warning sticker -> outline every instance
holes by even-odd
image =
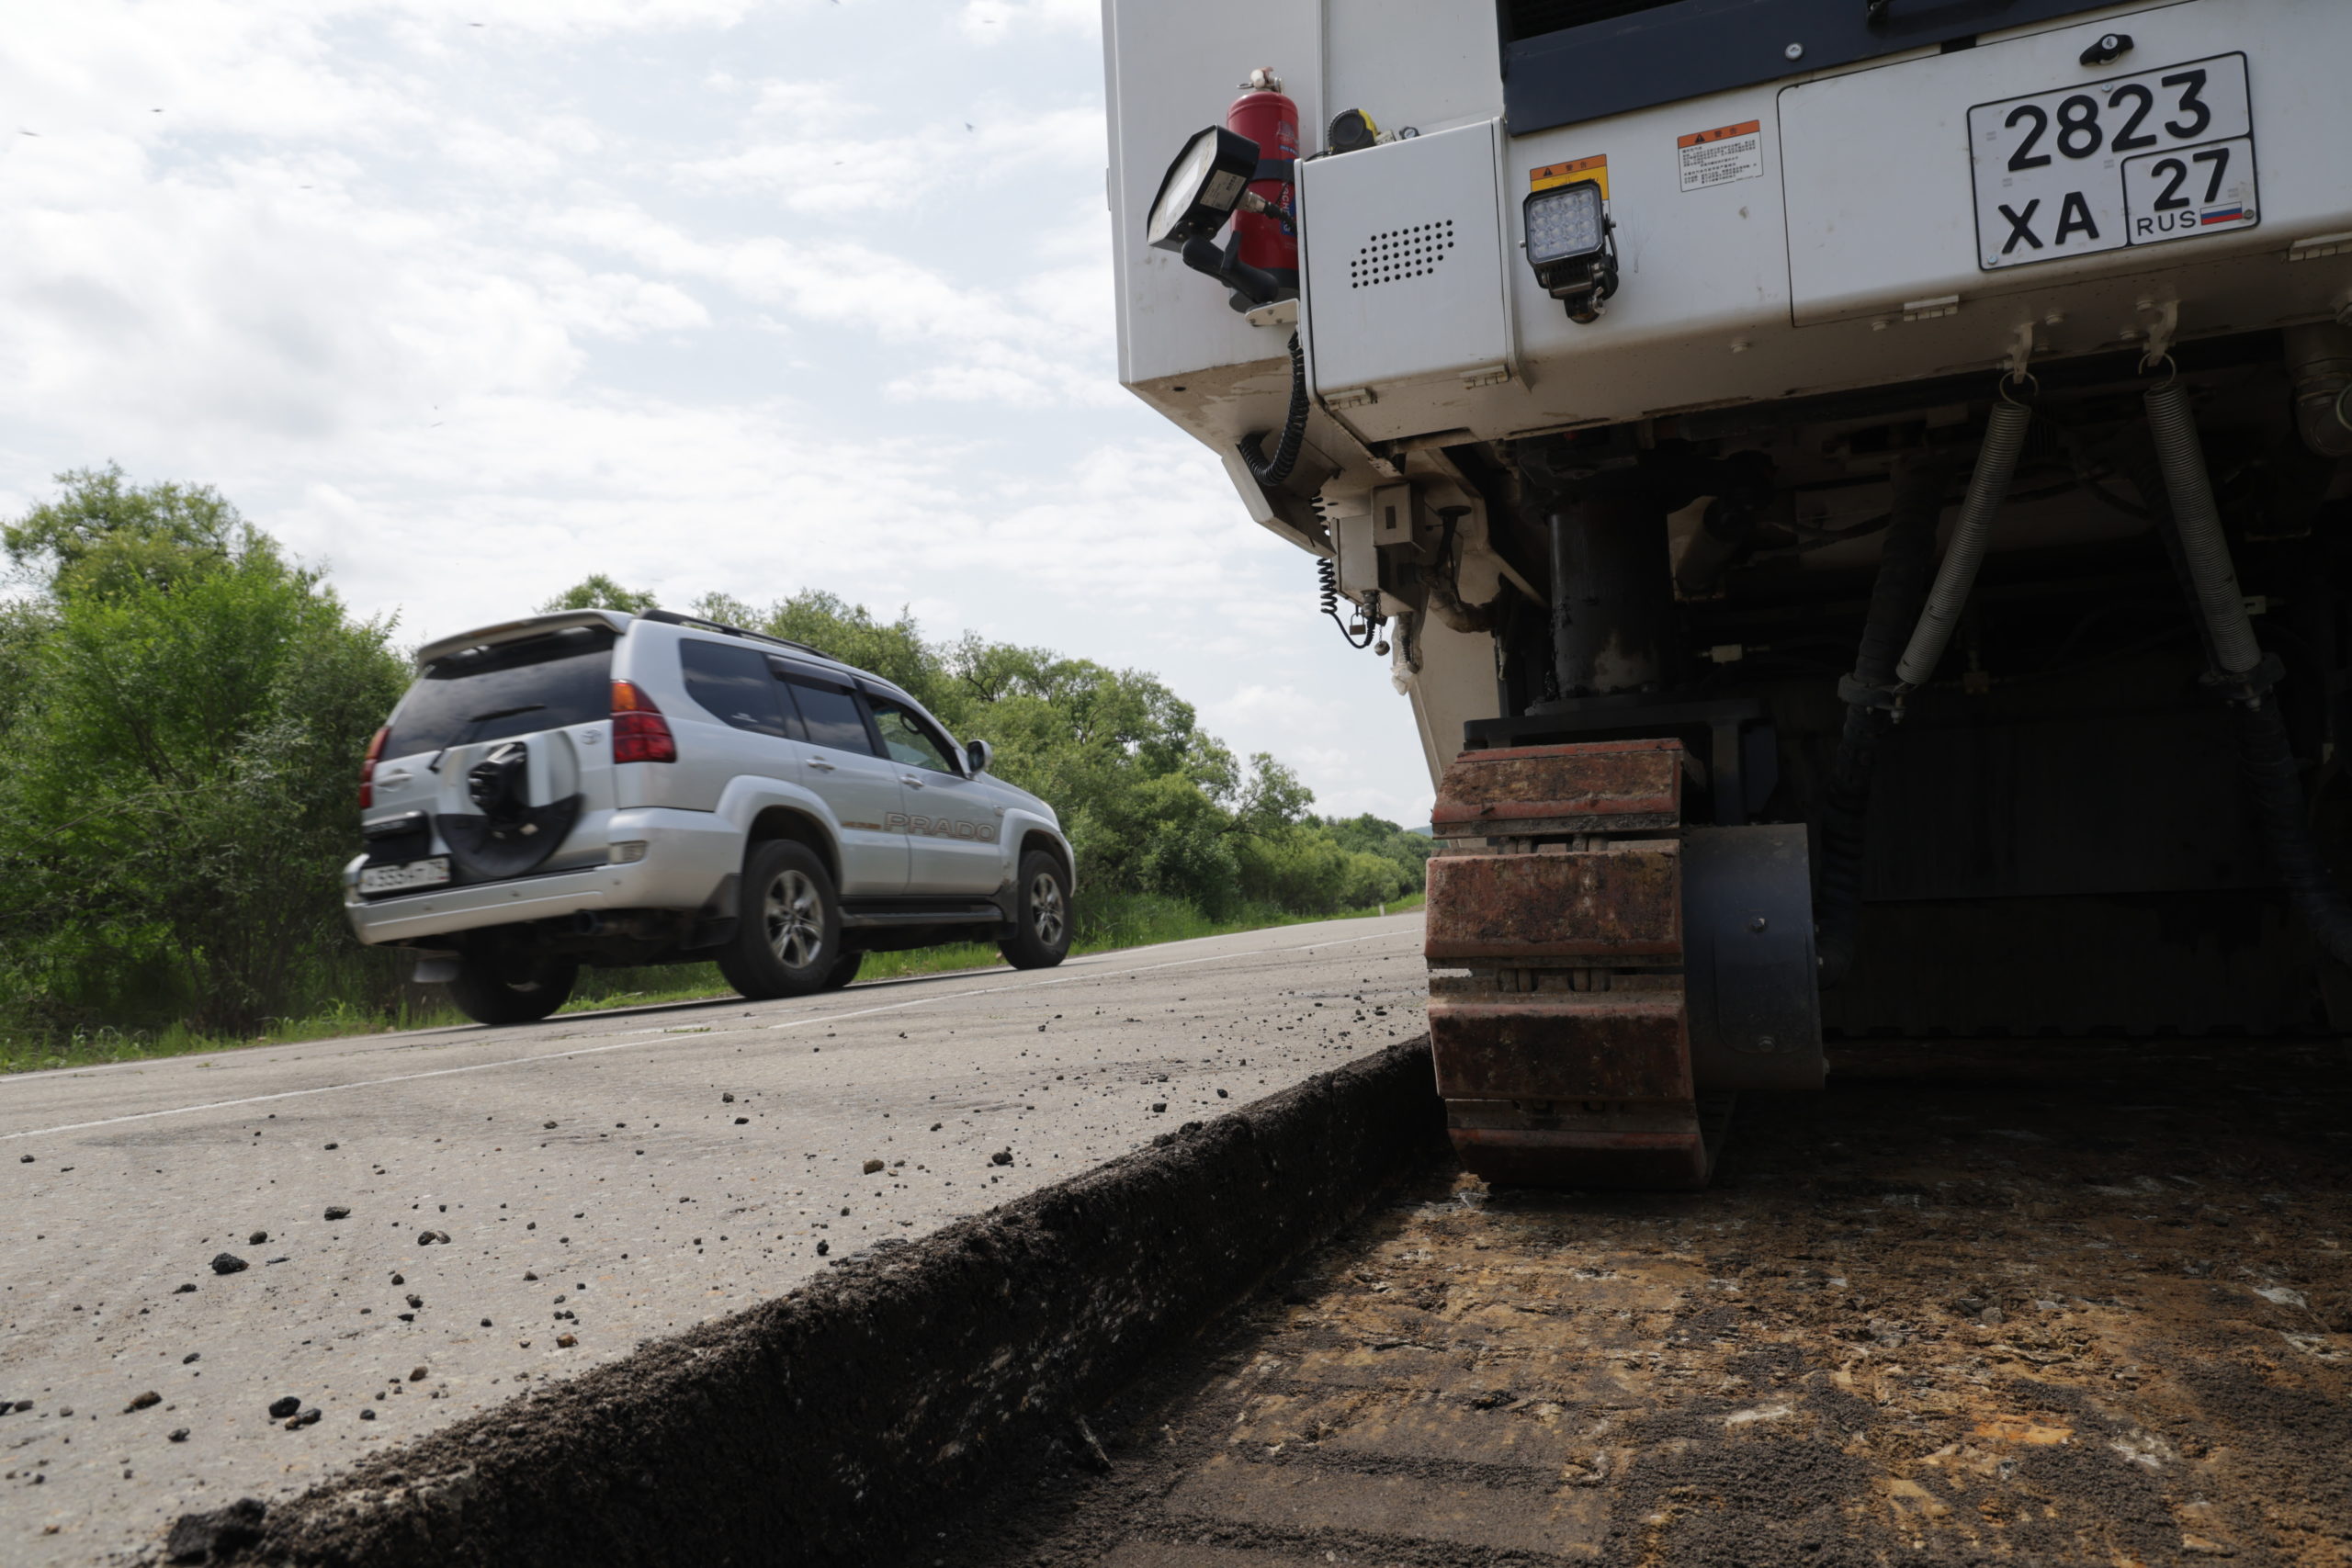
[[[1589,182],[1599,185],[1604,201],[1609,197],[1608,159],[1604,153],[1570,162],[1531,169],[1531,191],[1541,191],[1573,183]]]
[[[1687,192],[1762,176],[1763,171],[1760,122],[1752,120],[1678,138],[1680,189]]]

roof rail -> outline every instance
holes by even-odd
[[[660,623],[689,626],[786,648],[838,663],[842,661],[822,649],[810,645],[664,609],[654,609],[640,613],[639,618]]]

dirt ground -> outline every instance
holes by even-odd
[[[1492,1190],[1453,1168],[1431,1168],[1036,1463],[1035,1474],[912,1561],[993,1568],[1304,1568],[1309,1564],[1962,1564],[2352,1563],[2352,1055],[2338,1043],[1997,1041],[1860,1047],[1839,1054],[1826,1095],[1741,1103],[1714,1190],[1668,1197]]]

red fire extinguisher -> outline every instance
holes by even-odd
[[[1293,173],[1299,148],[1299,111],[1270,68],[1254,69],[1228,111],[1226,128],[1256,142],[1261,151],[1260,175],[1248,187],[1281,214],[1237,212],[1234,220],[1240,262],[1272,274],[1282,287],[1282,298],[1295,298],[1299,281]]]

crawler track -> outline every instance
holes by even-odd
[[[1107,1473],[1052,1461],[1039,1487],[1006,1496],[917,1561],[1155,1568],[1302,1568],[1306,1563],[1520,1564],[2173,1563],[2342,1564],[2352,1561],[2352,1075],[2342,1045],[1939,1043],[1845,1054],[1826,1096],[1743,1102],[1716,1187],[1699,1194],[1599,1196],[1491,1190],[1449,1166],[1431,1169],[1093,1424],[1110,1452]]]

